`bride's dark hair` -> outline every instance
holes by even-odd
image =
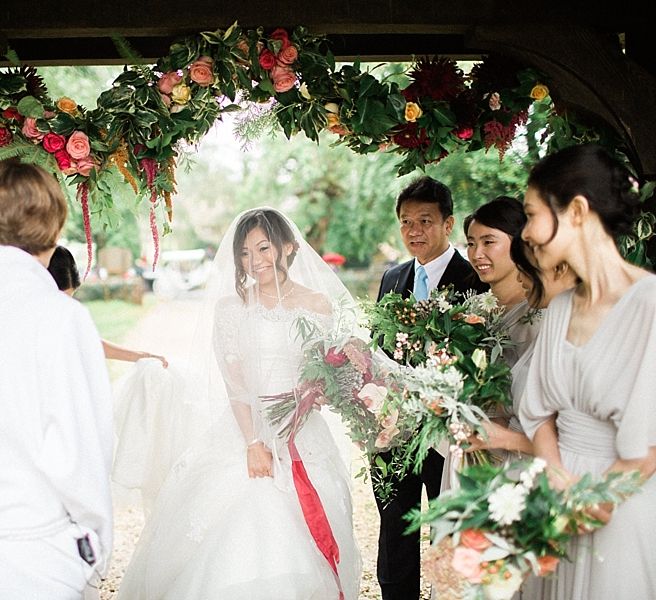
[[[277,249],[276,269],[282,273],[284,277],[283,281],[287,279],[288,268],[292,264],[298,248],[298,243],[295,238],[291,227],[284,217],[276,211],[268,209],[256,209],[243,214],[236,226],[233,242],[233,253],[235,268],[235,288],[242,300],[246,301],[245,285],[247,278],[247,273],[242,264],[241,253],[247,236],[253,229],[260,227],[265,233],[269,242]],[[293,248],[292,252],[286,259],[282,248],[286,244],[291,244]]]

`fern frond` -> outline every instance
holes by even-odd
[[[241,113],[241,116],[235,120],[235,124],[233,132],[240,144],[243,151],[249,150],[253,142],[259,139],[265,135],[276,130],[277,126],[277,122],[275,114],[275,110],[272,106],[253,103],[248,103]]]

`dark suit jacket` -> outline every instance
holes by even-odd
[[[473,268],[456,250],[445,271],[437,287],[439,288],[453,284],[455,291],[463,293],[471,289],[479,293],[489,290],[489,286],[480,281]],[[409,297],[413,290],[414,284],[414,259],[388,269],[383,275],[377,300],[381,299],[384,294],[392,291],[399,293],[405,298]]]

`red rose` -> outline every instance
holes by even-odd
[[[61,135],[53,133],[47,133],[44,137],[42,142],[45,150],[50,153],[55,153],[60,150],[64,148],[66,144],[66,138]]]
[[[17,108],[13,107],[10,107],[2,111],[2,115],[4,119],[9,120],[16,120],[20,122],[23,120],[23,116],[18,112]]]
[[[0,126],[0,147],[6,146],[6,145],[10,144],[13,138],[11,131],[5,127]]]
[[[64,148],[54,153],[54,156],[61,171],[65,171],[71,168],[72,161],[70,156]]]
[[[459,139],[466,140],[470,139],[473,137],[474,131],[472,128],[466,127],[462,127],[455,130],[455,134]]]
[[[336,352],[336,349],[334,347],[329,349],[324,359],[325,363],[326,363],[334,367],[340,367],[344,365],[347,361],[347,356],[342,352]]]
[[[288,47],[290,43],[287,31],[282,28],[278,28],[273,31],[269,37],[272,40],[280,41],[282,43],[281,47],[281,51]]]
[[[276,64],[276,59],[274,54],[268,49],[264,49],[259,56],[259,63],[262,68],[268,71],[273,68]]]

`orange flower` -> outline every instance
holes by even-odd
[[[538,83],[532,89],[530,93],[531,98],[538,101],[542,100],[550,94],[548,87],[542,84]]]
[[[560,559],[558,557],[546,555],[538,558],[537,561],[540,568],[539,576],[544,576],[547,574],[555,571]]]
[[[492,545],[491,543],[479,529],[465,529],[461,534],[460,540],[460,544],[466,547],[481,552],[483,551]]]
[[[470,315],[466,315],[464,319],[466,323],[471,324],[483,324],[485,323],[485,319],[479,315],[469,314]]]
[[[66,97],[61,97],[56,103],[57,108],[61,111],[69,114],[73,115],[77,113],[77,103],[70,98]]]

